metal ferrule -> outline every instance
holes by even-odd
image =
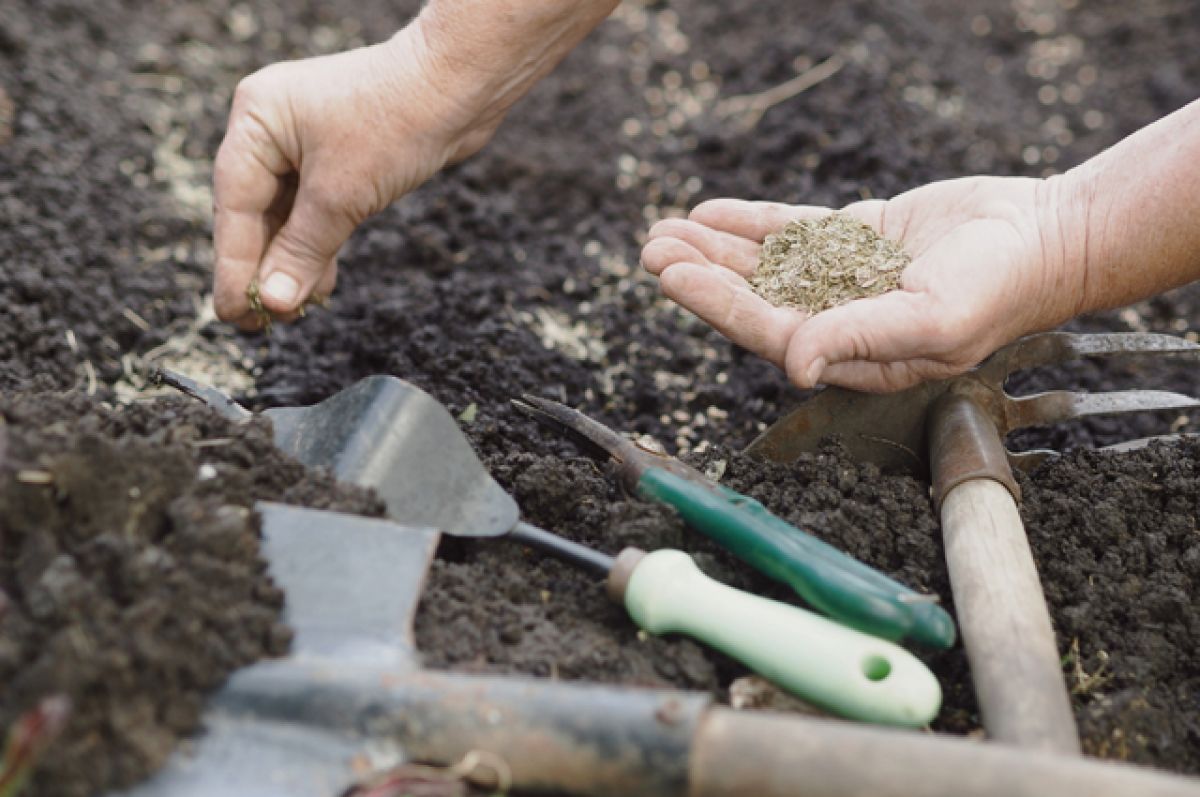
[[[973,479],[989,479],[999,482],[1010,492],[1015,500],[1020,501],[1020,489],[1013,476],[1005,448],[992,418],[979,406],[966,396],[951,392],[937,399],[930,414],[929,439],[931,470],[934,502],[939,511],[944,498],[954,487]]]

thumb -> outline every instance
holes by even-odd
[[[933,357],[942,346],[941,325],[937,313],[931,312],[923,294],[899,290],[868,299],[861,299],[817,314],[798,328],[789,341],[785,358],[786,372],[793,383],[804,388],[816,386],[827,367],[840,363],[859,362],[887,363]]]
[[[302,183],[288,218],[270,242],[259,273],[263,306],[272,313],[282,315],[294,312],[304,303],[333,266],[339,249],[352,233],[355,225],[345,210],[323,197],[317,197],[312,189],[307,189]]]

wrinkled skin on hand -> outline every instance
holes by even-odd
[[[1079,312],[1082,293],[1065,263],[1057,218],[1062,209],[1057,180],[979,177],[934,183],[887,200],[870,200],[852,204],[841,210],[902,245],[914,259],[902,275],[901,288],[878,297],[858,300],[811,316],[792,308],[774,307],[752,291],[745,280],[754,272],[763,239],[793,219],[814,218],[834,212],[828,208],[721,199],[701,203],[687,218],[660,221],[651,229],[641,257],[645,268],[660,278],[662,291],[736,343],[782,367],[795,385],[808,388],[820,382],[875,392],[900,390],[926,379],[945,378],[968,370],[996,349],[1018,336],[1057,325]]]
[[[215,308],[219,317],[249,330],[260,327],[260,316],[252,311],[246,290],[255,277],[259,280],[262,304],[268,312],[284,321],[293,319],[309,297],[328,296],[337,280],[336,252],[360,223],[424,182],[444,165],[462,159],[482,147],[494,130],[494,125],[479,127],[475,115],[466,114],[438,87],[437,72],[416,28],[410,27],[386,43],[329,56],[271,65],[244,79],[236,90],[227,131],[214,165]]]

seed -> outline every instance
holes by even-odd
[[[841,213],[834,213],[820,219],[805,219],[791,222],[778,232],[767,236],[761,249],[758,268],[748,283],[754,291],[776,306],[794,307],[812,314],[861,298],[876,296],[899,287],[901,274],[912,259],[898,244],[879,235],[873,228]]]

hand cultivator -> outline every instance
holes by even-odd
[[[929,706],[925,668],[896,646],[800,610],[732,590],[703,577],[683,552],[626,550],[614,559],[521,522],[515,502],[488,476],[447,411],[420,390],[395,378],[373,376],[313,407],[269,410],[278,445],[310,466],[327,466],[341,479],[378,489],[392,520],[377,520],[263,504],[265,551],[273,575],[287,595],[286,617],[297,633],[290,656],[239,670],[209,706],[204,737],[131,795],[173,797],[218,793],[303,797],[344,793],[355,784],[407,782],[413,760],[455,767],[447,772],[496,787],[593,795],[819,796],[993,797],[1059,792],[1130,796],[1200,795],[1197,783],[1134,768],[911,732],[712,706],[708,695],[421,672],[417,667],[410,623],[439,533],[508,537],[602,573],[637,622],[653,632],[680,630],[720,647],[776,681],[835,711],[878,721],[908,723]],[[793,587],[830,616],[886,636],[948,644],[940,609],[886,577],[811,540],[738,495],[717,488],[673,460],[651,454],[574,411],[549,402],[526,398],[522,409],[579,433],[620,462],[629,488],[678,507],[687,520]],[[963,487],[992,477],[959,465],[965,479],[942,476],[941,506],[993,509],[994,498]],[[960,388],[951,386],[933,393],[910,417],[922,423],[929,401],[940,400],[930,427],[938,430],[958,416],[940,404],[959,405]],[[220,394],[171,375],[166,379],[234,418],[249,414]],[[968,648],[979,623],[974,613],[962,615]],[[889,673],[866,666],[876,655],[888,663]],[[792,436],[767,434],[754,450]],[[837,409],[825,393],[809,406]],[[952,423],[938,440],[960,438]],[[926,450],[918,433],[914,461]],[[946,525],[961,529],[960,512]],[[771,571],[768,558],[787,560]]]
[[[1079,752],[1079,742],[1060,665],[1060,656],[1034,562],[1016,506],[1021,494],[1010,468],[1028,469],[1055,455],[1052,451],[1008,452],[1003,437],[1014,430],[1094,415],[1200,408],[1198,399],[1170,392],[1139,390],[1097,394],[1057,391],[1015,398],[1004,391],[1004,382],[1017,371],[1093,356],[1195,354],[1200,347],[1172,336],[1144,334],[1078,335],[1054,332],[1027,337],[1001,349],[971,373],[954,379],[926,383],[897,394],[875,395],[830,388],[781,419],[749,447],[748,452],[775,461],[790,461],[831,435],[838,435],[855,457],[932,478],[934,501],[941,513],[946,554],[958,617],[985,726],[994,739],[1052,751]]]

